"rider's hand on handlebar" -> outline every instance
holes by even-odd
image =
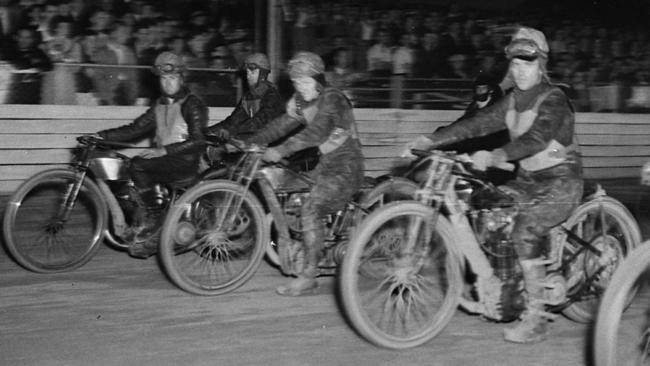
[[[415,158],[411,150],[415,149],[420,150],[430,150],[433,145],[434,145],[432,140],[425,136],[422,135],[409,142],[405,145],[404,149],[400,155],[400,157],[405,158]]]
[[[514,165],[507,162],[507,156],[505,152],[501,149],[496,149],[492,151],[480,150],[472,154],[471,157],[472,162],[475,168],[480,171],[485,171],[489,167],[494,167],[505,170],[514,170]]]
[[[264,154],[261,159],[267,162],[276,163],[282,160],[283,156],[282,155],[277,149],[273,148],[268,148],[264,153]]]

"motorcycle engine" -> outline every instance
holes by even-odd
[[[298,233],[302,231],[301,218],[301,208],[305,200],[308,196],[308,192],[302,193],[290,193],[284,202],[283,206],[284,214],[290,230]]]

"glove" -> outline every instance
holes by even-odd
[[[277,149],[273,148],[268,148],[264,153],[261,159],[267,162],[275,163],[281,160],[282,159],[282,155]]]
[[[505,165],[507,161],[507,156],[504,150],[500,149],[496,149],[491,152],[484,150],[480,150],[476,152],[471,155],[471,159],[475,168],[481,171],[485,171],[489,167],[501,167]]]
[[[400,155],[400,157],[407,158],[413,158],[415,157],[411,152],[412,149],[425,150],[429,150],[434,144],[432,140],[425,136],[422,135],[409,142],[405,145],[404,150]]]
[[[231,136],[229,131],[223,128],[220,128],[210,134],[212,134],[222,140],[229,140]]]
[[[223,160],[223,156],[227,153],[227,149],[225,147],[221,146],[207,146],[206,150],[206,154],[208,158],[209,161],[214,162],[220,161]]]

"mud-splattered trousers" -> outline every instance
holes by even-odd
[[[565,220],[580,202],[583,190],[582,167],[577,143],[574,138],[574,115],[571,105],[564,93],[558,88],[544,82],[526,91],[515,90],[492,106],[480,110],[475,116],[458,122],[433,134],[431,138],[436,146],[441,146],[459,142],[470,138],[483,136],[505,129],[509,132],[511,141],[498,150],[505,155],[508,161],[518,161],[520,166],[515,179],[507,183],[504,188],[514,196],[519,209],[512,232],[512,238],[520,260],[538,258],[543,254],[548,245],[548,236],[550,229]]]
[[[303,243],[306,255],[305,268],[315,268],[319,261],[324,240],[324,218],[328,214],[344,208],[344,206],[360,188],[363,177],[363,158],[351,106],[346,97],[338,89],[328,88],[323,90],[317,99],[304,106],[297,103],[295,96],[288,102],[286,114],[273,121],[263,130],[251,138],[249,142],[265,145],[282,138],[302,124],[306,127],[276,147],[277,151],[285,157],[295,152],[311,147],[318,147],[321,153],[319,163],[310,174],[315,182],[311,189],[309,196],[301,208],[301,219],[303,234]]]

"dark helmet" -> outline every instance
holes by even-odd
[[[261,53],[253,53],[246,57],[244,61],[244,67],[253,69],[255,68],[259,68],[263,70],[270,71],[270,63],[268,58],[265,54]]]
[[[171,52],[165,51],[158,55],[154,63],[153,71],[156,75],[173,74],[177,74],[184,75],[185,71],[187,70],[186,65],[184,60],[181,56]]]

